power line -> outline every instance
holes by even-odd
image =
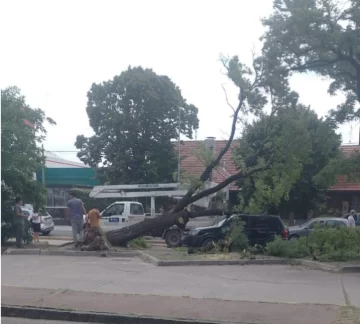
[[[61,153],[77,153],[80,151],[59,151],[49,150],[45,150],[46,152]]]

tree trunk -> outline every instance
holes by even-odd
[[[109,243],[115,246],[119,246],[123,245],[129,241],[138,237],[143,236],[148,233],[153,229],[158,228],[163,228],[164,230],[176,224],[180,229],[184,229],[186,225],[190,218],[194,218],[204,216],[220,216],[225,214],[222,210],[207,210],[200,212],[190,212],[186,210],[181,211],[177,213],[169,213],[153,218],[148,218],[143,221],[130,226],[110,231],[106,233],[107,239]],[[225,213],[228,215],[231,213]]]
[[[295,217],[294,212],[290,212],[289,217],[288,225],[290,226],[294,226],[295,224]]]

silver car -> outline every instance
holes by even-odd
[[[41,216],[41,233],[45,236],[50,234],[50,232],[54,230],[54,224],[52,216],[47,212]],[[29,221],[33,212],[31,209],[22,207],[23,208],[21,208],[24,215],[28,216],[28,219]]]
[[[288,227],[289,233],[289,239],[298,239],[299,237],[308,236],[315,227],[320,226],[327,226],[335,228],[346,227],[348,226],[348,222],[347,219],[343,218],[336,218],[321,217],[317,218],[314,218],[299,226],[292,226]]]

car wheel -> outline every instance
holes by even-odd
[[[299,236],[297,235],[291,235],[289,238],[289,240],[298,240],[299,238]]]
[[[48,231],[44,232],[41,233],[45,236],[47,236],[51,233]]]
[[[179,247],[181,244],[181,234],[179,230],[173,229],[167,232],[165,236],[165,241],[167,245],[167,247],[171,248],[175,247]]]
[[[215,245],[216,241],[213,239],[206,239],[202,242],[201,246],[208,251],[209,251],[215,247]]]

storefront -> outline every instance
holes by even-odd
[[[42,176],[44,172],[45,177],[44,182],[47,189],[47,210],[52,216],[57,223],[65,221],[65,214],[69,197],[69,192],[74,188],[91,188],[94,186],[99,184],[99,182],[96,178],[96,174],[94,169],[87,167],[80,163],[64,160],[53,156],[51,156],[46,158],[46,168],[37,172],[36,177],[37,181],[43,182]]]

